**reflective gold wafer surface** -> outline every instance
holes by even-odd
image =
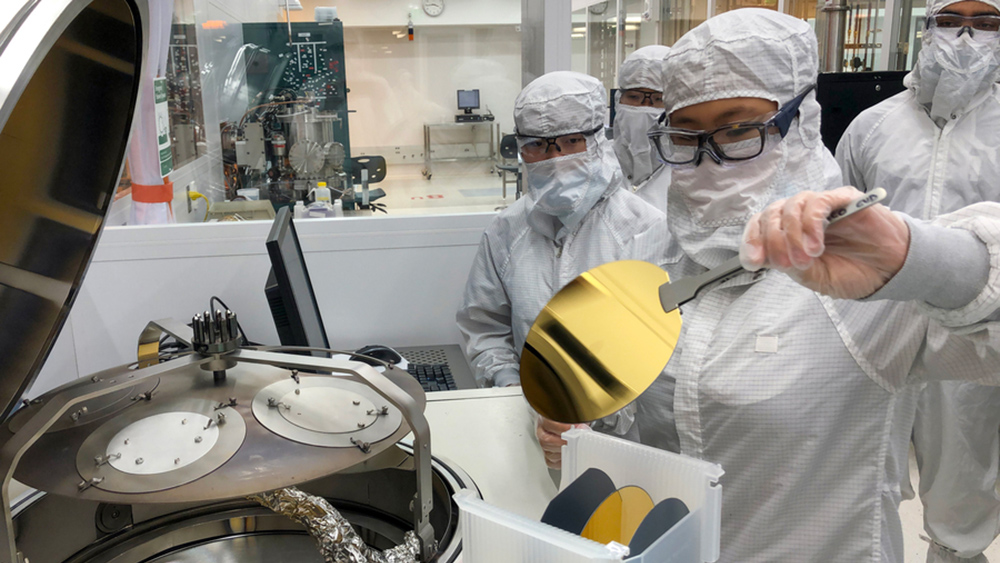
[[[676,345],[681,329],[680,311],[664,312],[659,300],[659,287],[670,280],[667,273],[651,263],[639,261],[619,261],[602,265],[579,276],[553,297],[539,315],[528,334],[520,362],[520,376],[525,396],[533,408],[546,418],[567,423],[589,422],[612,414],[629,404],[651,385],[664,368]]]
[[[597,509],[590,518],[580,536],[603,544],[607,544],[613,541],[623,545],[628,545],[643,520],[655,506],[648,493],[642,488],[635,486],[628,486],[620,489],[610,495]]]

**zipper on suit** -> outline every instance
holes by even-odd
[[[934,141],[934,145],[932,153],[932,157],[929,170],[928,186],[922,219],[928,219],[934,217],[935,207],[934,203],[938,197],[938,193],[943,187],[938,185],[936,179],[938,164],[941,159],[942,146],[949,143],[943,143],[944,127],[940,127],[937,131]],[[950,121],[946,126],[951,123]]]
[[[555,279],[557,287],[561,288],[565,284],[571,282],[572,278],[567,279],[566,270],[566,265],[561,259],[562,256],[567,245],[571,244],[572,240],[575,235],[575,231],[570,233],[559,242],[555,242],[556,248],[556,260],[554,266]]]

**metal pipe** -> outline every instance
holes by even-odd
[[[293,38],[290,17],[290,11],[289,0],[284,0],[286,17],[288,37],[289,39],[289,46],[293,45]]]
[[[873,20],[872,2],[869,0],[868,4],[867,17],[865,44],[865,66],[864,70],[871,71],[875,63],[874,48],[874,37],[877,31],[877,25],[873,25],[872,18]],[[877,8],[876,6],[874,15],[877,16]]]
[[[889,70],[892,63],[892,57],[899,53],[900,60],[895,70],[905,70],[907,57],[909,33],[909,22],[912,15],[912,1],[904,0],[885,0],[881,39],[882,48],[874,70]],[[906,20],[906,35],[901,35],[901,21]],[[899,48],[901,43],[907,47]],[[896,48],[890,48],[891,44]]]
[[[856,15],[858,24],[855,33],[854,43],[855,47],[855,53],[851,65],[855,71],[863,70],[864,64],[863,57],[864,53],[862,44],[863,28],[867,20],[863,16],[863,9],[862,5],[859,1],[856,7]]]
[[[839,72],[843,70],[845,37],[847,18],[851,8],[845,4],[846,0],[830,0],[822,7],[821,11],[826,14],[826,29],[824,30],[825,48],[821,61],[821,70],[825,72]]]
[[[890,27],[889,36],[883,31],[883,50],[887,43],[894,47],[890,52],[891,70],[905,70],[907,62],[910,45],[909,41],[911,28],[912,10],[912,0],[902,0],[900,9],[896,18],[887,11],[887,16],[886,20],[890,21]]]

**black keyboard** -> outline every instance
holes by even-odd
[[[457,390],[456,386],[449,367],[447,364],[416,364],[410,363],[407,370],[421,385],[425,392],[452,390]]]

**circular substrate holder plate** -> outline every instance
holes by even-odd
[[[86,439],[78,451],[76,465],[82,479],[103,490],[124,493],[145,493],[166,490],[197,480],[222,466],[238,451],[246,436],[245,422],[238,412],[229,407],[217,408],[218,403],[203,399],[180,399],[166,401],[143,410],[126,411],[102,425]]]
[[[300,384],[290,379],[276,382],[262,389],[255,397],[252,404],[253,414],[264,427],[282,437],[302,444],[332,448],[353,448],[362,443],[374,443],[388,438],[398,430],[402,421],[402,414],[370,388],[362,384],[345,379],[322,376],[310,377],[300,377]]]

